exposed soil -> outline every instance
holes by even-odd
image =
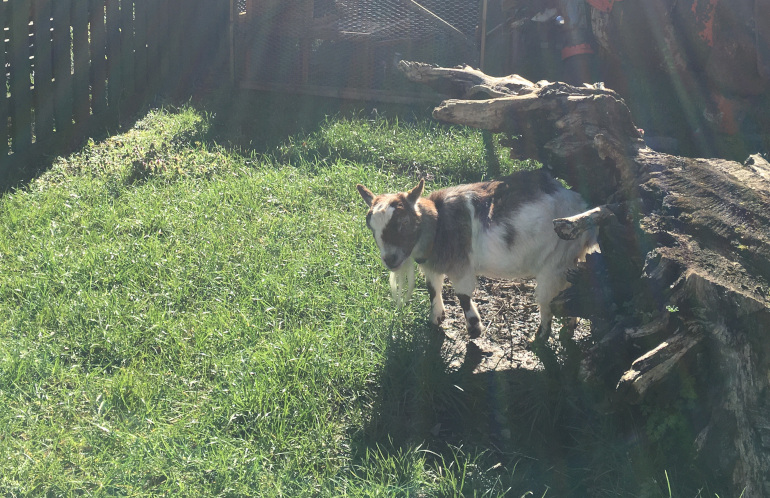
[[[533,337],[539,324],[539,312],[534,297],[535,280],[516,281],[502,280],[480,277],[474,296],[482,321],[486,329],[480,338],[470,341],[479,349],[468,355],[468,338],[464,315],[451,285],[445,285],[443,295],[446,311],[446,317],[441,327],[447,339],[443,341],[442,354],[450,370],[457,370],[467,362],[472,355],[477,363],[472,372],[477,373],[515,369],[542,370],[544,365],[529,348],[528,338]],[[589,322],[581,320],[575,333],[575,340],[587,339],[589,333]],[[551,346],[557,346],[562,321],[554,318]]]

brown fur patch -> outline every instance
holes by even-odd
[[[474,211],[474,215],[482,226],[487,228],[493,224],[501,223],[522,205],[533,201],[544,194],[553,194],[560,185],[543,170],[517,172],[499,180],[463,185],[439,190],[432,193],[426,198],[435,205],[437,218],[436,231],[432,254],[428,262],[431,268],[438,272],[451,274],[453,269],[467,265],[469,252],[471,248],[472,222],[466,199],[469,199]],[[510,247],[516,239],[515,229],[506,225],[506,242]]]
[[[453,274],[456,268],[462,268],[468,265],[468,260],[471,247],[472,225],[469,211],[464,199],[456,197],[457,191],[453,189],[443,189],[431,194],[428,199],[434,203],[437,214],[436,227],[432,253],[428,259],[428,263],[432,269],[440,273]]]
[[[493,209],[491,216],[494,222],[502,215],[516,211],[523,204],[531,202],[545,194],[553,194],[561,185],[543,170],[521,171],[503,178],[495,182],[490,182],[495,184],[492,201]]]
[[[382,234],[382,239],[383,243],[410,249],[415,246],[419,233],[418,215],[413,207],[407,200],[407,196],[402,193],[396,195],[389,201],[389,205],[394,211],[389,223],[385,227]]]

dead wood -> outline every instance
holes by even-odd
[[[663,381],[677,365],[681,358],[701,341],[702,337],[698,335],[684,334],[676,334],[632,362],[630,369],[623,374],[617,385],[617,391],[631,402],[637,402],[641,400],[649,389],[659,382]]]
[[[608,223],[616,217],[615,211],[621,206],[617,205],[613,206],[606,205],[599,206],[583,213],[569,217],[556,219],[554,221],[554,228],[559,237],[566,240],[575,240],[579,235],[588,230],[600,227]]]
[[[586,229],[597,229],[601,253],[588,256],[586,263],[568,276],[572,286],[553,301],[556,314],[591,318],[594,342],[581,359],[581,375],[584,381],[604,386],[618,402],[654,402],[650,394],[681,389],[684,372],[701,395],[695,409],[705,421],[695,444],[704,463],[732,479],[737,496],[770,496],[766,472],[770,465],[770,314],[770,164],[762,156],[752,156],[743,164],[727,160],[685,158],[659,153],[646,146],[623,100],[614,92],[599,85],[580,87],[544,81],[533,83],[514,75],[497,79],[467,66],[449,69],[405,62],[399,65],[409,79],[435,87],[450,98],[434,109],[433,117],[443,122],[462,124],[507,135],[501,142],[511,147],[513,156],[537,159],[580,193],[597,208],[568,219],[555,220],[555,230],[566,239]],[[728,458],[710,458],[717,451]]]
[[[425,84],[453,98],[445,101],[434,110],[433,117],[441,121],[465,125],[517,137],[515,154],[539,160],[548,166],[555,175],[564,179],[577,188],[594,204],[604,204],[611,194],[617,194],[616,202],[633,195],[634,181],[638,177],[637,164],[626,159],[633,156],[635,149],[644,145],[623,100],[614,92],[600,85],[576,87],[563,83],[539,82],[533,83],[516,75],[504,77],[492,77],[468,66],[453,68],[442,68],[420,63],[402,61],[399,66],[406,77],[415,82]],[[591,164],[593,170],[601,173],[589,178],[582,176],[584,164]],[[495,96],[481,100],[473,100],[481,96],[486,97]]]
[[[529,91],[535,85],[530,81],[517,75],[513,75],[505,77],[495,77],[489,76],[480,71],[467,66],[455,68],[444,68],[416,62],[404,61],[399,61],[398,65],[403,74],[412,81],[426,85],[441,93],[459,98],[470,99],[482,92],[488,96],[508,96]]]

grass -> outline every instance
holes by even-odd
[[[624,471],[574,464],[576,441],[562,441],[554,458],[554,427],[568,418],[548,411],[567,403],[565,390],[528,371],[476,378],[463,372],[447,373],[427,320],[427,294],[419,291],[409,307],[396,311],[388,297],[387,277],[364,225],[365,209],[354,187],[361,181],[377,191],[405,188],[426,175],[434,186],[484,177],[481,133],[439,125],[418,116],[388,118],[366,111],[320,117],[314,125],[263,149],[232,135],[220,112],[189,105],[151,111],[132,128],[59,160],[31,185],[0,198],[0,483],[4,496],[583,496],[629,496],[644,483],[651,496],[665,496],[669,489],[643,477],[623,483]],[[533,166],[503,160],[504,169]],[[531,406],[518,414],[522,401]]]

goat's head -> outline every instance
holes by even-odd
[[[392,271],[397,271],[407,259],[418,241],[420,233],[420,214],[416,206],[417,202],[422,194],[425,182],[421,180],[418,185],[408,192],[376,195],[362,185],[357,185],[357,189],[369,208],[366,218],[367,225],[371,230],[380,252],[381,259],[387,268]]]

